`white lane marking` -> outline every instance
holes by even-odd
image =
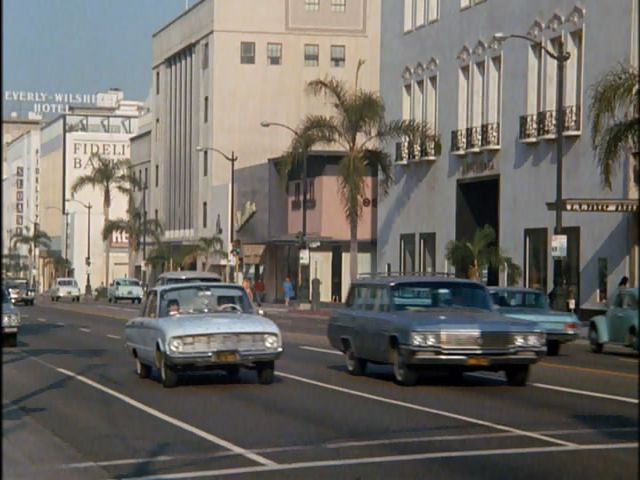
[[[612,395],[588,391],[573,389],[569,388],[537,383],[531,383],[530,385],[541,388],[560,391],[582,395],[595,397],[602,398],[635,404],[639,403],[638,399],[631,398]]]
[[[339,355],[344,355],[340,352],[335,350],[330,350],[321,348],[306,346],[301,346],[298,348],[305,350],[314,351],[323,353]]]
[[[86,462],[67,464],[60,465],[58,468],[65,469],[75,469],[88,468],[96,466],[102,467],[105,466],[112,466],[142,463],[153,462],[168,461],[180,458],[175,456],[156,456],[158,457],[135,458],[115,460],[108,461]]]
[[[62,322],[57,322],[56,325],[59,326],[64,326],[66,325]]]
[[[30,356],[28,357],[33,360],[52,368],[61,373],[89,385],[153,416],[202,438],[210,442],[227,449],[263,465],[269,466],[278,465],[274,462],[225,440],[191,425],[163,413],[114,390],[104,386],[85,377],[65,369],[57,367],[43,360]]]
[[[48,321],[44,318],[40,317],[36,319],[41,322],[45,322]]]
[[[582,446],[557,446],[502,449],[454,451],[401,455],[371,457],[335,460],[315,461],[252,467],[241,467],[225,469],[187,472],[139,477],[128,477],[128,480],[163,480],[189,478],[213,477],[227,475],[233,475],[271,471],[283,471],[290,470],[368,464],[423,460],[428,459],[474,457],[498,455],[508,455],[546,453],[568,451],[597,450],[625,449],[638,448],[638,443],[599,444]]]
[[[109,334],[105,335],[109,338],[116,339],[121,339],[121,337],[116,335]]]
[[[474,418],[445,411],[430,408],[361,392],[316,381],[283,372],[278,372],[277,375],[287,378],[329,389],[377,401],[443,416],[500,430],[516,433],[540,440],[566,446],[575,446],[575,443],[565,441],[523,430]]]
[[[91,331],[91,330],[87,328],[81,328],[83,327],[79,328],[79,330],[86,333],[90,333]]]
[[[30,318],[30,315],[28,314],[21,314],[21,317],[24,318]]]
[[[537,383],[529,383],[528,385],[535,387],[561,391],[577,394],[631,403],[638,404],[640,400],[636,399],[606,394],[569,388]],[[468,372],[467,374],[480,377],[483,377],[495,380],[503,380],[501,374],[490,372],[483,372],[479,373],[475,372]],[[313,347],[304,346],[300,346],[301,349],[326,353],[342,355],[340,352]]]
[[[632,359],[620,358],[619,360],[623,362],[626,362],[638,364],[639,362],[639,360],[637,359]]]

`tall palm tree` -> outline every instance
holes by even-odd
[[[66,276],[69,269],[70,269],[71,265],[70,261],[62,256],[60,253],[56,252],[46,258],[45,262],[53,267],[54,271],[54,275],[57,277],[62,276]]]
[[[623,154],[628,154],[630,150],[635,156],[633,165],[634,181],[638,186],[638,153],[640,149],[640,74],[637,67],[620,65],[609,71],[591,87],[592,96],[589,106],[589,115],[591,122],[591,136],[592,146],[596,154],[601,176],[601,182],[604,188],[612,189],[612,177]]]
[[[494,230],[490,225],[486,225],[482,228],[477,230],[474,235],[472,241],[449,241],[446,246],[446,257],[454,266],[457,274],[476,281],[480,280],[480,273],[483,268],[487,266],[498,267],[503,267],[507,269],[508,275],[507,281],[509,285],[514,285],[519,282],[521,275],[521,270],[519,266],[513,262],[512,258],[504,255],[495,245],[495,241],[496,235]]]
[[[199,256],[205,256],[205,270],[207,269],[209,261],[209,256],[212,254],[216,254],[221,255],[225,253],[223,246],[224,245],[222,239],[216,235],[209,237],[201,237],[196,245],[194,245],[192,249],[185,257],[182,263],[183,267],[194,262]]]
[[[353,281],[357,276],[357,256],[358,248],[357,237],[358,223],[362,215],[363,200],[367,195],[366,181],[367,173],[372,170],[379,172],[378,178],[381,197],[387,193],[392,181],[390,156],[382,147],[383,143],[393,138],[412,134],[413,130],[409,122],[401,121],[385,122],[385,106],[378,93],[359,88],[358,83],[359,72],[365,62],[360,59],[356,69],[355,85],[352,89],[344,81],[329,77],[310,81],[307,86],[308,91],[316,96],[324,95],[334,109],[334,116],[312,115],[305,118],[298,130],[299,134],[292,142],[289,151],[298,155],[286,155],[284,160],[300,158],[300,153],[310,148],[316,143],[336,144],[346,153],[340,161],[338,169],[340,194],[350,232],[350,276]],[[283,170],[287,171],[286,164]]]
[[[29,281],[32,286],[35,286],[35,279],[33,276],[33,270],[36,264],[35,256],[37,248],[50,248],[51,240],[50,236],[45,231],[38,228],[38,224],[34,224],[34,227],[32,233],[28,233],[31,229],[27,226],[25,229],[27,233],[13,234],[11,237],[11,243],[14,249],[18,245],[24,245],[28,246],[28,251],[31,261],[31,267],[29,270]]]
[[[90,173],[81,176],[76,179],[71,188],[72,195],[88,187],[101,190],[102,193],[104,224],[107,225],[110,219],[109,213],[112,202],[112,196],[115,191],[125,194],[131,194],[132,184],[137,185],[137,179],[129,172],[128,168],[129,162],[126,160],[121,160],[113,161],[99,155],[92,155],[91,160],[92,168]],[[110,245],[108,241],[105,241],[105,275],[104,284],[108,286],[109,282]]]

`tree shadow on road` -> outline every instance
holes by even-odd
[[[639,437],[638,424],[638,417],[633,418],[628,416],[618,415],[577,414],[572,417],[594,430],[594,431],[610,440],[621,441],[638,441]]]

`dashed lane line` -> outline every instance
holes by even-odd
[[[45,322],[48,321],[44,318],[40,317],[36,319],[41,322]]]
[[[86,333],[90,333],[91,331],[91,329],[85,328],[81,328],[83,327],[79,328],[79,330]]]
[[[121,337],[117,335],[108,334],[106,335],[108,338],[117,339],[121,339]]]
[[[65,325],[65,323],[63,322],[56,322],[57,327],[58,326],[60,326],[64,327]]]

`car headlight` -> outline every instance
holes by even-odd
[[[545,341],[545,334],[543,333],[533,333],[535,334],[530,334],[526,336],[526,341],[528,346],[533,346],[538,347],[544,345]]]
[[[183,341],[179,338],[171,338],[169,342],[169,349],[174,352],[178,352],[182,351],[183,345]]]
[[[2,317],[2,325],[5,326],[16,326],[20,324],[20,318],[19,314],[10,313],[8,314],[3,314]]]
[[[411,344],[414,346],[434,346],[438,345],[438,334],[434,333],[422,332],[412,332],[411,337]]]
[[[526,344],[526,340],[525,335],[521,334],[516,334],[515,336],[514,334],[513,341],[514,345],[519,346],[525,346]]]
[[[265,334],[264,337],[264,343],[265,347],[271,349],[275,349],[279,347],[279,338],[277,335],[269,334]]]

